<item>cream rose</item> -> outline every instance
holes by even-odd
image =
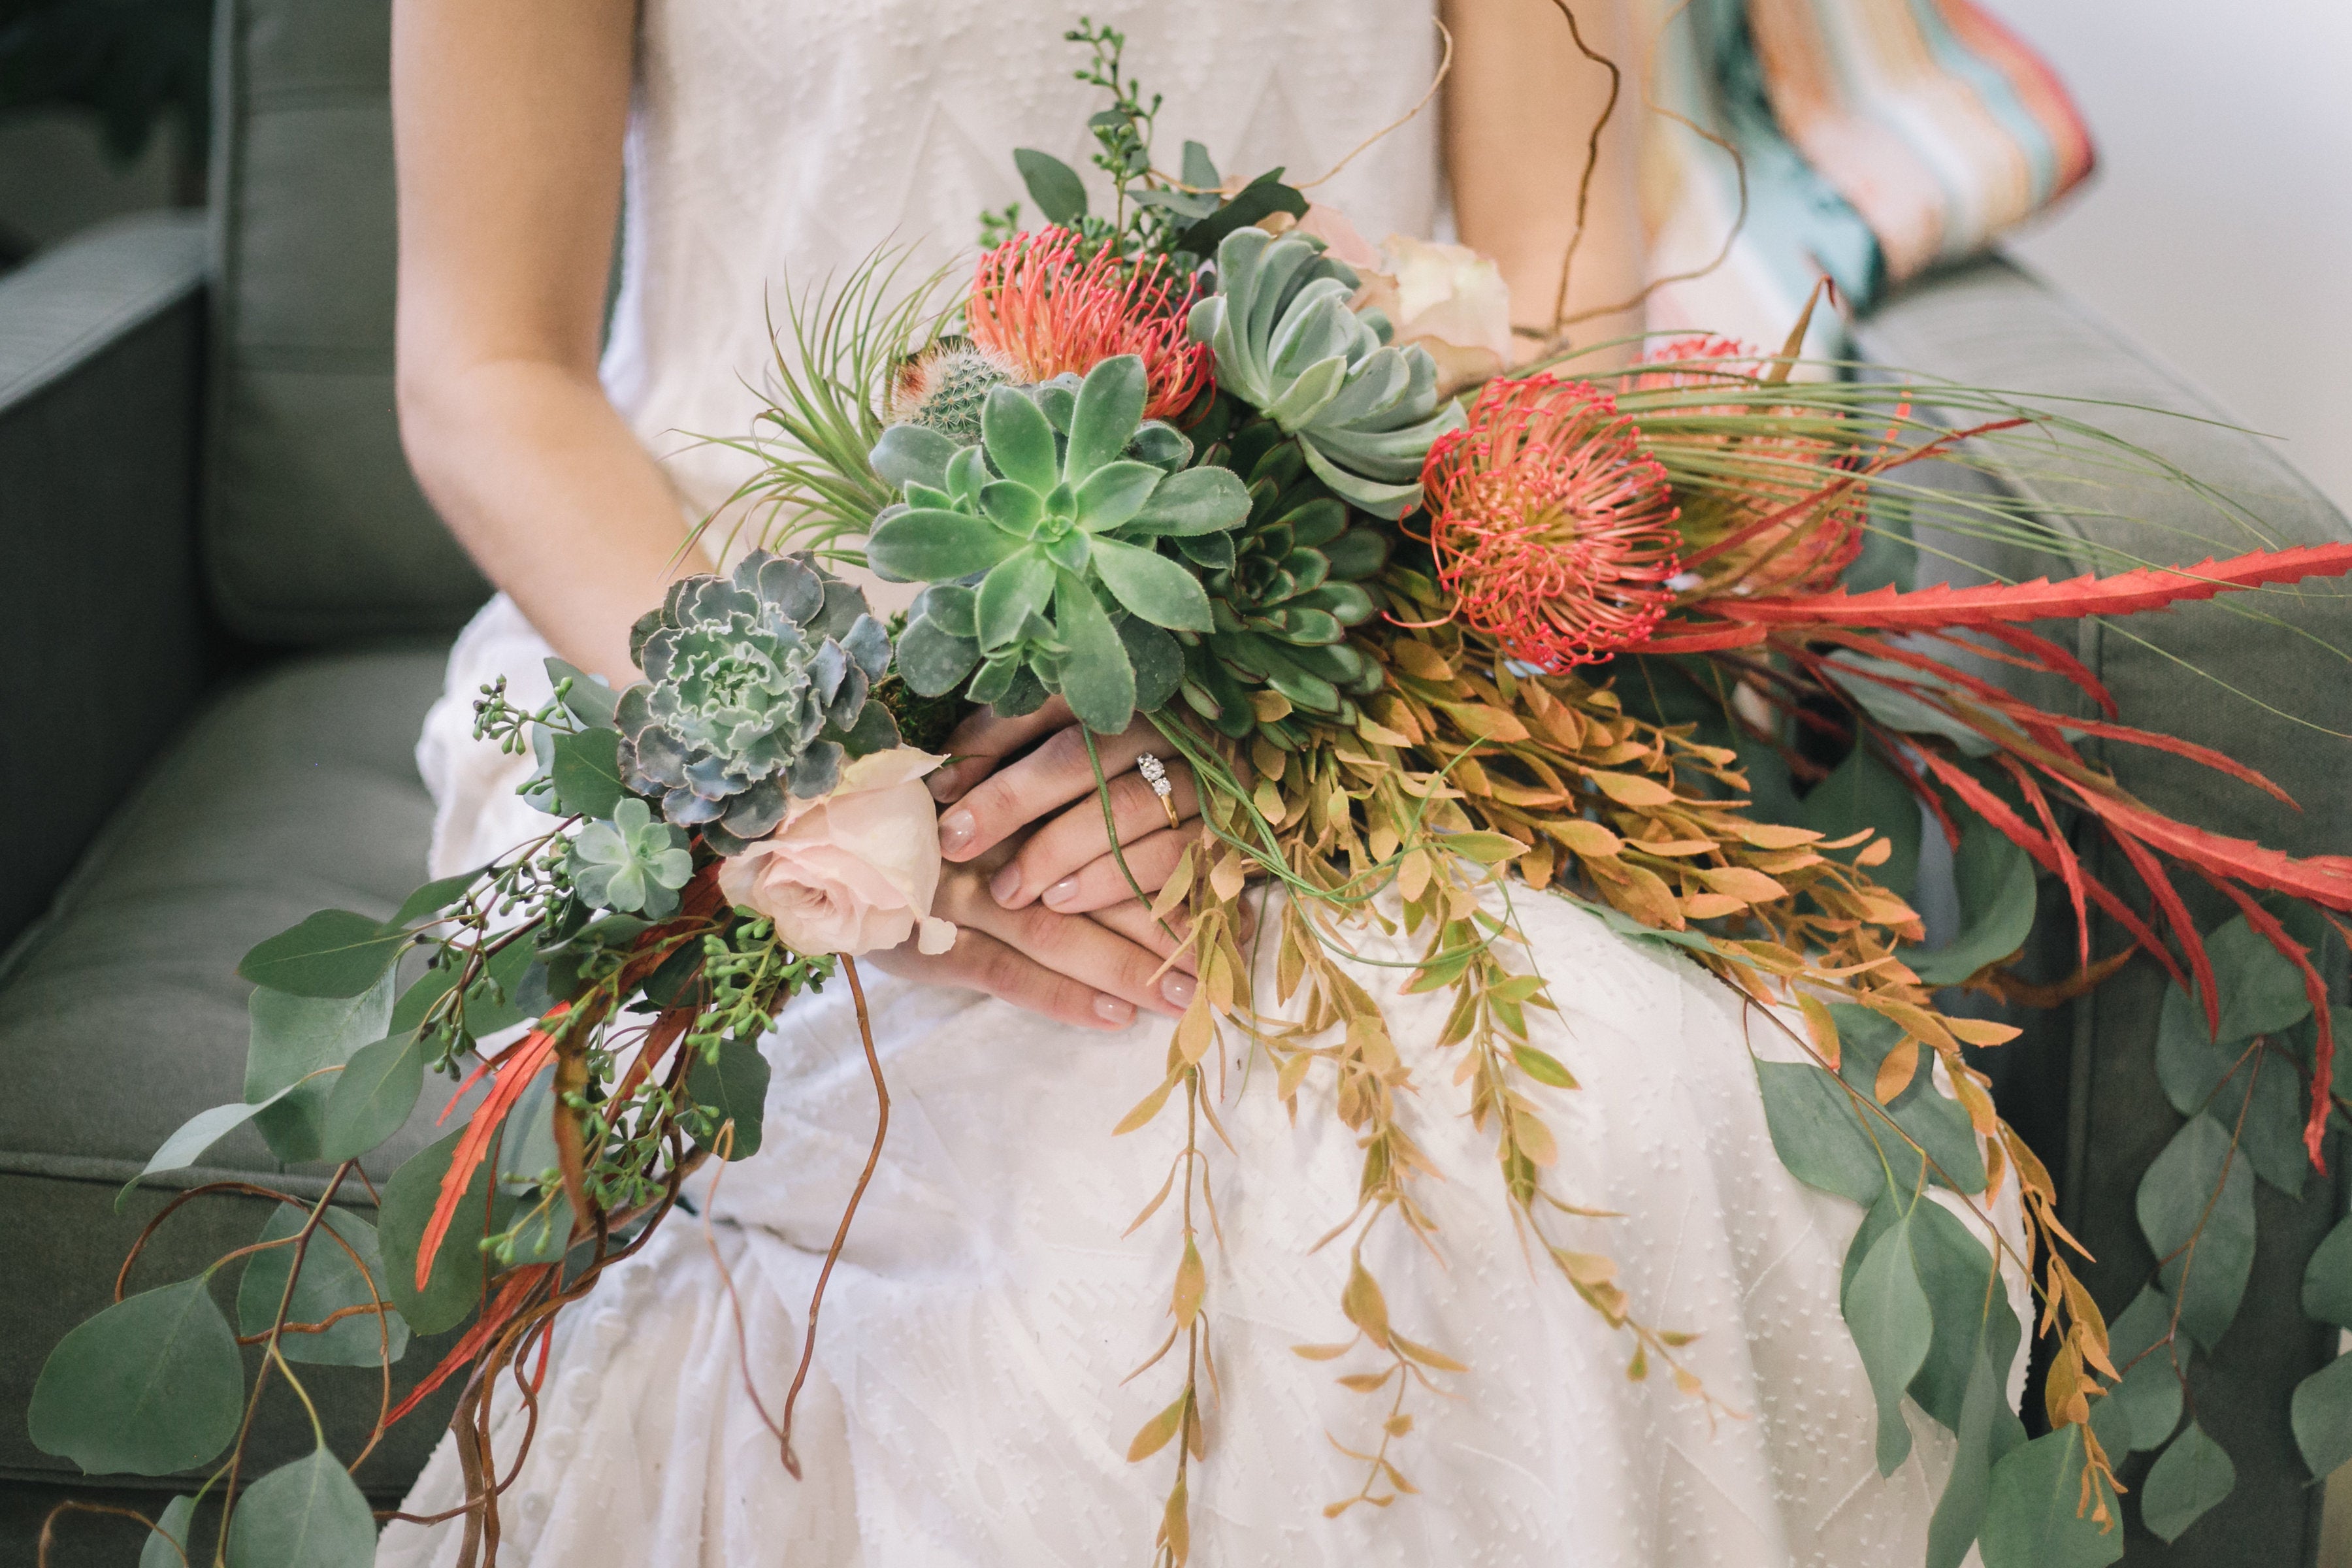
[[[835,789],[819,800],[792,802],[785,817],[770,835],[721,863],[718,884],[729,900],[772,919],[782,942],[803,954],[856,954],[898,945],[914,934],[922,953],[944,952],[955,941],[956,927],[929,913],[942,872],[934,802],[920,780],[946,759],[914,748],[901,747],[847,762]]]

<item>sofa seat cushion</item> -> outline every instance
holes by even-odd
[[[115,1194],[173,1131],[197,1110],[242,1098],[250,987],[233,972],[251,945],[323,907],[387,917],[424,878],[431,805],[411,755],[420,723],[442,680],[444,647],[416,643],[284,660],[231,687],[205,710],[101,832],[50,910],[0,963],[0,1070],[11,1091],[0,1100],[0,1243],[17,1279],[40,1288],[0,1292],[0,1408],[24,1411],[43,1358],[68,1329],[103,1307],[126,1249],[176,1188],[239,1178],[315,1197],[328,1168],[282,1169],[249,1126],[220,1142],[196,1168],[151,1179],[117,1213]],[[272,1206],[266,1199],[207,1194],[165,1223],[127,1284],[134,1291],[185,1278],[257,1237]],[[378,1411],[383,1379],[364,1369],[307,1367],[338,1450],[355,1454]],[[380,1498],[402,1491],[437,1434],[437,1419],[423,1412],[394,1432],[361,1470],[362,1485]],[[299,1406],[281,1391],[266,1401],[252,1458],[266,1468],[307,1450],[312,1441]],[[72,1465],[33,1449],[21,1419],[0,1424],[0,1470],[71,1476]],[[385,1168],[430,1138],[438,1086],[389,1152]],[[439,1342],[417,1341],[394,1370],[395,1393],[438,1359]],[[365,1214],[373,1202],[363,1184],[347,1182],[344,1196]],[[215,1292],[228,1304],[241,1265],[217,1275]]]

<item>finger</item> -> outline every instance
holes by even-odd
[[[992,891],[1009,907],[1018,907],[1058,885],[1066,878],[1108,854],[1110,847],[1101,798],[1080,798],[1037,828],[992,884]],[[1108,780],[1110,814],[1120,845],[1132,846],[1152,836],[1171,831],[1169,807],[1139,773],[1129,771]],[[1178,827],[1197,816],[1197,803],[1189,770],[1171,765],[1168,776]],[[1146,893],[1158,889],[1159,879],[1142,882]]]
[[[1025,749],[1037,739],[1074,721],[1065,700],[1055,695],[1029,715],[1003,719],[985,708],[965,719],[948,738],[948,752],[954,760],[929,775],[928,783],[936,801],[950,803],[988,775],[1007,757]]]
[[[1150,1011],[1171,1016],[1181,1010],[1162,992],[1161,954],[1085,916],[1063,915],[1039,905],[1011,911],[995,903],[975,875],[944,878],[933,910],[962,926],[971,926],[1075,981]]]
[[[1181,830],[1167,829],[1162,816],[1160,829],[1127,842],[1118,859],[1105,851],[1065,872],[1059,861],[1051,862],[1033,874],[1023,866],[1035,839],[992,881],[991,893],[1003,902],[1001,889],[1008,879],[1031,878],[1021,895],[1023,902],[1033,897],[1055,911],[1074,914],[1094,912],[1136,898],[1138,886],[1147,899],[1165,886],[1185,847],[1197,840],[1196,824]],[[1096,838],[1098,848],[1102,837],[1097,815]]]
[[[1189,938],[1192,923],[1190,911],[1181,908],[1171,911],[1164,924],[1152,919],[1148,906],[1132,898],[1089,913],[1088,918],[1164,956]],[[1249,942],[1256,929],[1256,913],[1251,903],[1244,900],[1233,907],[1234,936],[1238,942]],[[1189,973],[1198,972],[1192,949],[1187,948],[1178,965]]]
[[[1099,1031],[1119,1030],[1133,1022],[1136,1008],[1130,1001],[1099,992],[1083,983],[1044,966],[992,936],[970,927],[960,927],[955,943],[946,954],[921,954],[912,942],[873,955],[873,962],[890,973],[919,982],[976,990],[1069,1026]]]
[[[1096,775],[1084,729],[1073,723],[1051,734],[1032,752],[991,774],[940,818],[940,849],[951,860],[962,863],[982,854],[1019,828],[1094,790]],[[1106,779],[1131,770],[1138,754],[1167,743],[1147,721],[1139,720],[1119,736],[1096,739],[1095,747]]]

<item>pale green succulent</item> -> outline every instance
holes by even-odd
[[[1385,317],[1349,308],[1359,281],[1353,270],[1324,254],[1319,241],[1294,232],[1278,238],[1257,227],[1242,227],[1226,236],[1217,248],[1217,293],[1193,305],[1188,323],[1192,338],[1213,348],[1219,387],[1251,405],[1300,442],[1308,466],[1336,494],[1377,517],[1395,521],[1421,504],[1419,476],[1432,443],[1464,422],[1458,406],[1438,404],[1435,362],[1420,346],[1391,347]]]
[[[657,802],[667,822],[701,832],[713,848],[729,855],[773,829],[792,797],[814,798],[834,788],[843,761],[897,745],[898,736],[888,711],[866,698],[890,664],[891,641],[858,591],[803,559],[754,552],[728,576],[699,575],[677,581],[660,608],[641,618],[632,632],[632,651],[648,679],[624,691],[615,707],[620,778],[625,787]]]
[[[1182,662],[1170,631],[1209,632],[1211,605],[1192,570],[1158,551],[1160,542],[1223,532],[1246,519],[1251,500],[1239,477],[1222,468],[1182,468],[1192,444],[1168,426],[1142,419],[1147,377],[1137,355],[1106,359],[1074,385],[1064,377],[1033,389],[992,388],[983,404],[982,445],[961,447],[928,426],[902,424],[887,429],[872,458],[877,473],[902,486],[907,504],[884,511],[867,539],[867,561],[886,579],[930,583],[898,644],[899,672],[916,692],[936,696],[972,676],[966,693],[1005,712],[1025,711],[1057,691],[1087,726],[1106,734],[1125,729],[1137,707],[1156,708],[1173,694]]]
[[[575,890],[586,903],[603,910],[663,918],[678,908],[678,893],[692,875],[692,860],[684,831],[654,819],[647,803],[634,795],[624,795],[615,807],[612,822],[587,823],[571,843],[569,870]]]

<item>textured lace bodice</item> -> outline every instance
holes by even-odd
[[[1010,151],[1033,146],[1087,170],[1086,116],[1104,104],[1102,92],[1072,78],[1086,51],[1060,38],[1079,13],[1128,33],[1128,71],[1167,100],[1155,141],[1163,166],[1173,167],[1186,138],[1202,141],[1225,173],[1252,176],[1278,163],[1296,179],[1315,179],[1422,97],[1435,68],[1440,45],[1429,0],[645,0],[629,157],[625,264],[604,374],[615,401],[669,469],[695,516],[720,503],[745,472],[740,456],[691,439],[747,434],[770,350],[762,308],[782,291],[840,275],[882,244],[911,246],[917,272],[971,252],[982,210],[1024,198]],[[1429,232],[1438,202],[1435,105],[1360,156],[1314,195],[1342,207],[1368,237]],[[1096,199],[1108,198],[1108,182],[1087,169]]]

